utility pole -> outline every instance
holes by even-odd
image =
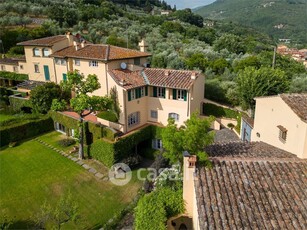
[[[272,68],[275,69],[276,59],[276,46],[274,46],[273,60],[272,63]]]

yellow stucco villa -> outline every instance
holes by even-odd
[[[168,118],[173,117],[178,125],[182,125],[185,120],[187,120],[194,111],[201,111],[201,106],[204,96],[204,76],[195,71],[190,71],[148,68],[148,58],[150,54],[146,52],[147,45],[144,40],[139,43],[140,51],[102,44],[92,44],[86,41],[79,36],[68,33],[69,34],[49,37],[17,43],[25,48],[25,59],[22,64],[15,61],[15,65],[23,65],[23,73],[29,74],[29,81],[47,82],[49,81],[57,83],[67,79],[67,72],[77,70],[86,76],[89,74],[96,74],[102,87],[92,94],[101,96],[110,95],[110,91],[114,90],[117,92],[120,110],[120,114],[118,123],[113,123],[98,118],[98,121],[124,133],[140,127],[147,123],[154,123],[166,125]]]

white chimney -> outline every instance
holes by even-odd
[[[191,217],[193,217],[194,205],[196,205],[195,198],[195,182],[194,184],[195,177],[194,175],[196,171],[196,159],[197,161],[196,155],[191,155],[186,151],[184,151],[183,156],[184,154],[183,171],[183,199],[186,205],[186,214]]]
[[[66,37],[68,40],[68,42],[69,46],[73,44],[74,36],[69,32],[66,33]]]
[[[75,48],[76,52],[78,50],[78,46],[76,41],[74,41],[73,44]]]
[[[165,70],[165,76],[169,76],[170,72],[169,70]]]
[[[139,41],[139,44],[138,44],[140,48],[140,51],[143,52],[147,52],[148,45],[147,44],[143,38],[140,43]]]
[[[196,72],[193,71],[191,75],[191,79],[194,80],[196,79]]]
[[[85,47],[85,43],[84,39],[81,43],[81,47],[84,48]]]

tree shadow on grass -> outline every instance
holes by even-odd
[[[37,227],[33,221],[31,220],[13,220],[12,224],[9,227],[9,229],[37,229]]]

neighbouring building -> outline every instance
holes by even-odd
[[[195,166],[195,156],[184,155],[184,176],[186,173],[186,182],[183,187],[183,196],[184,200],[187,205],[187,210],[185,216],[192,218],[193,228],[182,228],[187,229],[201,230],[206,229],[307,229],[306,195],[307,185],[306,181],[307,171],[307,160],[299,159],[295,155],[262,142],[233,142],[229,143],[216,143],[206,148],[209,158],[212,162],[212,167]],[[191,222],[181,223],[186,225]],[[180,229],[175,227],[168,229]]]
[[[15,72],[15,73],[26,74],[28,73],[26,64],[26,60],[23,56],[22,58],[4,58],[0,59],[0,71]]]
[[[282,95],[255,98],[256,104],[254,124],[251,137],[251,141],[262,141],[292,153],[301,158],[307,158],[307,94],[280,94]]]
[[[125,133],[138,128],[148,123],[153,123],[166,125],[168,118],[174,118],[178,125],[182,125],[190,116],[195,111],[202,111],[201,106],[204,96],[204,76],[195,71],[191,71],[148,68],[148,58],[150,54],[146,52],[147,46],[146,42],[143,40],[139,43],[140,51],[102,44],[92,44],[84,40],[81,36],[69,34],[55,36],[22,42],[17,44],[24,46],[26,60],[24,65],[28,75],[30,86],[35,82],[53,82],[58,83],[67,79],[67,73],[76,70],[86,76],[90,74],[96,74],[102,87],[91,94],[101,96],[110,95],[111,91],[117,94],[120,111],[119,117],[119,121],[116,123],[100,119],[97,120],[103,124]]]

